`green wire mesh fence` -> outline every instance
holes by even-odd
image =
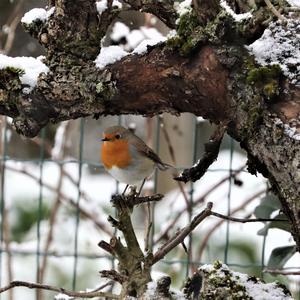
[[[106,223],[107,216],[113,212],[109,204],[110,194],[118,192],[122,189],[119,184],[105,174],[100,161],[86,157],[85,152],[90,146],[86,138],[88,131],[86,120],[81,119],[76,137],[67,137],[67,132],[73,126],[73,122],[66,122],[60,125],[54,130],[49,127],[42,130],[39,137],[33,141],[39,152],[31,157],[22,156],[22,148],[16,156],[10,154],[9,147],[14,143],[10,140],[11,126],[7,118],[2,118],[1,149],[1,178],[0,269],[0,287],[12,280],[26,280],[53,284],[74,290],[92,288],[100,284],[100,280],[97,270],[116,266],[116,262],[98,248],[97,244],[103,236],[108,237],[111,229]],[[224,153],[218,166],[212,165],[205,176],[212,174],[206,186],[198,186],[198,182],[185,185],[182,190],[177,185],[163,193],[168,193],[162,204],[151,205],[148,212],[142,206],[133,216],[139,239],[143,241],[144,221],[149,216],[152,224],[151,233],[151,247],[155,247],[184,224],[189,223],[196,212],[203,207],[205,201],[222,185],[225,197],[220,199],[215,195],[213,202],[220,204],[226,215],[238,213],[247,218],[268,190],[267,182],[263,178],[258,186],[253,185],[245,189],[239,174],[247,174],[244,166],[234,167],[235,156],[243,156],[234,141],[228,138],[223,145]],[[269,233],[256,237],[257,228],[250,224],[238,225],[222,220],[218,220],[208,226],[200,224],[200,229],[192,233],[186,243],[187,253],[182,249],[176,249],[154,268],[154,272],[165,272],[172,276],[174,287],[180,288],[183,279],[190,274],[200,265],[219,259],[234,269],[274,281],[274,278],[264,271],[267,266],[266,250],[269,242]],[[188,130],[192,143],[186,145],[186,152],[191,154],[191,164],[196,162],[201,155],[203,139],[209,126],[191,116],[193,122]],[[168,128],[163,118],[157,117],[150,126],[145,125],[144,132],[151,132],[148,137],[157,153],[161,153],[161,141],[168,139],[166,134],[173,134],[174,128]],[[280,276],[275,278],[289,285],[295,297],[299,297],[299,278]],[[22,294],[22,299],[53,299],[53,294],[30,291]],[[18,173],[34,182],[38,193],[23,188],[28,184],[19,179],[13,182],[12,172]],[[160,192],[161,186],[161,175],[155,172],[152,186],[145,187],[148,193]],[[9,193],[14,190],[20,190],[24,197],[21,203],[21,215]],[[246,239],[240,240],[233,226],[248,228],[250,242]],[[165,151],[169,160],[176,155],[177,145],[168,144]],[[1,295],[1,299],[21,299],[17,291]],[[248,196],[237,206],[237,193],[232,194],[233,189],[238,189],[241,196],[247,192]],[[51,165],[58,180],[53,183],[49,182]],[[73,148],[76,158],[65,155],[65,148]],[[99,147],[96,152],[100,151],[101,131],[93,138],[98,141]],[[25,200],[31,197],[37,200],[32,207]],[[95,204],[92,198],[105,198],[106,203],[101,202]],[[125,125],[126,117],[119,117],[117,123]],[[89,176],[88,183],[89,188],[82,186],[86,176]],[[73,189],[63,188],[67,179]],[[49,143],[50,135],[57,137],[55,142]],[[15,225],[20,223],[24,227],[18,232]],[[214,235],[218,228],[222,228],[220,235]],[[57,153],[53,154],[53,148],[59,148]],[[52,197],[48,194],[47,190],[52,190]],[[106,191],[107,181],[111,185]],[[270,239],[274,244],[274,234]],[[250,209],[244,209],[250,203]],[[166,211],[174,212],[168,215]],[[59,215],[58,210],[64,211]],[[151,124],[145,120],[144,124]]]

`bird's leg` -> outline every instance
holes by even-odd
[[[137,193],[136,197],[139,197],[141,193],[143,187],[146,181],[146,177],[143,181],[138,193]]]
[[[127,189],[129,186],[129,184],[127,184],[122,194],[122,196],[124,196],[126,191],[127,191]]]

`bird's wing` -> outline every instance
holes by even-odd
[[[142,154],[143,154],[155,163],[160,170],[164,171],[173,166],[167,164],[163,162],[162,161],[156,153],[149,147],[139,138],[136,135],[133,140],[133,145],[135,146],[136,150]]]

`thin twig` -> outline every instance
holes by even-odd
[[[285,17],[278,12],[278,11],[269,0],[264,0],[264,1],[268,7],[276,17],[284,23],[287,23],[288,21]]]
[[[278,275],[300,275],[300,271],[287,271],[276,269],[264,269],[263,271],[264,273],[268,273]]]
[[[173,237],[162,246],[154,255],[152,259],[151,264],[152,265],[159,261],[160,260],[175,247],[184,241],[185,237],[189,235],[201,222],[211,214],[212,204],[213,203],[209,202],[206,208],[196,216],[193,219],[190,224],[189,224],[181,230],[180,230],[178,234]]]
[[[194,207],[203,202],[209,195],[211,193],[217,188],[227,181],[232,177],[236,176],[238,174],[243,170],[245,166],[244,166],[237,170],[233,173],[225,177],[211,187],[206,192],[193,202],[192,207]],[[174,228],[174,227],[176,223],[187,209],[188,208],[184,208],[177,213],[175,217],[172,218],[172,222],[167,226],[163,233],[161,233],[159,237],[155,240],[155,244],[159,243],[162,240],[168,237],[169,231]]]
[[[79,292],[67,290],[66,289],[53,286],[49,285],[36,283],[21,281],[12,281],[10,284],[4,287],[0,288],[0,294],[6,291],[16,287],[25,287],[31,289],[40,289],[62,293],[68,296],[73,297],[86,298],[105,297],[111,299],[119,299],[118,295],[117,295],[110,293],[96,291],[88,292]]]
[[[211,211],[211,215],[215,216],[222,219],[230,221],[242,223],[259,222],[279,221],[288,222],[288,220],[283,219],[259,218],[250,219],[244,218],[237,218],[228,216],[218,213]]]
[[[198,254],[197,261],[201,261],[202,256],[208,242],[211,236],[215,231],[216,229],[222,225],[225,220],[226,219],[222,219],[213,226],[208,232],[202,241],[199,249],[197,252]],[[230,215],[232,215],[243,209],[250,203],[266,192],[265,190],[266,189],[262,190],[253,195],[239,206],[233,210],[232,211]]]
[[[126,196],[126,202],[129,207],[132,208],[135,206],[145,203],[156,202],[160,201],[164,196],[161,194],[153,194],[155,195],[148,196],[136,197],[135,195],[131,196]]]
[[[163,126],[161,126],[165,139],[167,143],[169,152],[172,160],[173,165],[176,166],[176,161],[175,152],[173,146],[172,146],[170,137],[167,130],[164,122],[164,118],[161,116],[160,115],[161,125]],[[188,200],[188,197],[182,183],[178,181],[176,181],[182,195],[186,203],[186,205],[188,208],[190,204]],[[173,176],[174,177],[178,176],[179,175],[174,173]]]
[[[52,208],[50,217],[49,222],[49,228],[44,248],[44,253],[47,253],[51,245],[53,238],[54,227],[56,219],[61,203],[60,198],[58,194],[61,192],[64,176],[64,166],[60,164],[59,169],[59,178],[56,190],[57,195]],[[59,126],[63,129],[61,140],[64,142],[60,146],[58,150],[54,155],[54,158],[62,160],[65,156],[66,148],[68,141],[68,135],[70,127],[70,122],[66,121]],[[43,282],[45,273],[47,266],[48,256],[44,256],[42,262],[41,267],[39,273],[39,282]],[[57,129],[55,141],[57,142],[59,133]],[[42,299],[42,290],[38,295],[38,299]],[[56,148],[54,145],[53,149]]]
[[[99,220],[94,217],[92,213],[86,210],[82,207],[80,206],[78,207],[74,199],[71,198],[62,193],[57,191],[55,187],[52,186],[47,183],[43,182],[43,186],[51,191],[56,192],[58,192],[58,196],[59,196],[60,200],[63,200],[70,205],[79,209],[81,214],[87,218],[93,221],[96,226],[110,236],[112,236],[112,232],[105,226],[107,225],[103,223]],[[7,165],[6,168],[12,171],[18,172],[23,174],[26,175],[34,180],[38,183],[40,182],[40,179],[26,170],[25,168],[15,168]]]
[[[9,53],[13,45],[15,38],[16,30],[22,16],[23,10],[23,6],[24,0],[20,0],[14,8],[12,12],[7,21],[7,26],[9,29],[6,39],[3,49],[0,49],[0,52],[7,54]]]
[[[150,203],[147,203],[146,209],[147,213],[146,223],[147,221],[146,230],[144,241],[145,246],[144,247],[144,251],[147,252],[149,251],[149,249],[150,235],[152,226],[151,217],[151,207]]]

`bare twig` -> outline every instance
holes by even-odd
[[[242,223],[259,222],[266,222],[273,221],[278,222],[276,221],[284,222],[288,222],[288,220],[284,219],[259,218],[250,219],[244,218],[237,218],[228,216],[218,213],[212,211],[211,214],[212,215],[222,219],[225,220]]]
[[[64,166],[60,164],[59,169],[59,178],[57,186],[57,195],[51,211],[49,222],[49,228],[44,248],[44,252],[47,253],[49,249],[53,239],[54,226],[56,219],[57,214],[59,210],[61,203],[59,194],[61,191],[62,186],[64,177]],[[61,123],[60,127],[57,129],[56,134],[55,141],[56,141],[55,145],[52,150],[52,155],[56,159],[63,159],[65,155],[66,146],[68,138],[68,131],[70,127],[70,121],[65,121],[67,122]],[[45,273],[47,266],[48,256],[44,256],[42,262],[41,267],[39,271],[39,282],[43,282]],[[38,299],[42,299],[42,289],[38,294]],[[53,153],[53,149],[57,149],[57,153]],[[62,136],[59,135],[62,133]],[[57,148],[57,144],[59,144]],[[60,141],[57,140],[62,140]]]
[[[7,54],[9,53],[13,45],[13,43],[15,39],[16,30],[22,16],[23,11],[23,6],[24,0],[20,0],[14,7],[14,8],[12,12],[7,21],[7,25],[8,31],[5,43],[2,50],[0,48],[0,52]]]
[[[186,169],[178,176],[173,179],[185,182],[192,181],[194,182],[200,179],[206,172],[209,167],[217,158],[222,140],[227,127],[223,125],[219,125],[211,137],[208,143],[205,144],[205,152],[203,156],[192,168]]]
[[[145,203],[156,202],[160,201],[164,196],[161,194],[153,194],[155,195],[139,197],[131,196],[126,196],[126,202],[129,207],[132,208],[135,206]]]
[[[300,271],[288,271],[276,269],[264,269],[263,271],[264,273],[268,273],[276,275],[300,275]]]
[[[288,21],[284,16],[280,14],[278,10],[277,10],[269,0],[264,0],[264,1],[268,7],[276,17],[284,23],[287,23]]]
[[[167,130],[164,122],[164,118],[161,116],[160,115],[161,125],[163,126],[161,126],[165,139],[167,143],[169,152],[172,160],[173,165],[176,166],[176,162],[175,153],[173,146],[172,146],[170,137]],[[182,183],[178,181],[177,180],[177,184],[181,192],[186,203],[186,205],[188,208],[190,204],[188,200],[188,197]],[[174,173],[172,177],[176,177],[178,175]]]
[[[98,273],[100,273],[101,277],[106,278],[108,278],[112,280],[121,284],[125,282],[128,279],[127,276],[125,276],[121,274],[114,270],[102,270]]]
[[[147,252],[149,251],[149,246],[151,230],[153,223],[152,225],[151,218],[151,207],[150,203],[147,203],[146,212],[147,210],[147,216],[146,220],[147,224],[145,236],[144,241],[145,246],[144,247],[144,251]]]
[[[192,205],[194,207],[203,202],[207,196],[224,183],[232,177],[233,177],[240,173],[244,168],[244,166],[239,169],[235,171],[231,174],[230,175],[225,177],[215,184],[202,195],[197,199],[196,199]],[[172,218],[172,222],[167,226],[163,233],[161,233],[159,237],[155,240],[155,244],[166,238],[168,238],[169,231],[174,228],[175,225],[182,215],[187,209],[188,208],[184,208],[177,213],[175,217]]]
[[[154,255],[152,259],[151,264],[152,265],[159,261],[160,260],[175,247],[184,241],[185,237],[189,235],[201,222],[211,214],[212,204],[213,203],[209,202],[204,210],[196,216],[193,219],[190,224],[189,224],[181,230],[180,230],[178,234],[177,234],[164,244]]]
[[[225,220],[223,219],[222,219],[213,226],[208,232],[202,241],[199,249],[196,253],[198,253],[197,261],[201,261],[202,256],[210,237],[216,229],[222,225]],[[231,215],[232,215],[243,209],[250,203],[266,192],[265,190],[266,189],[262,190],[253,195],[239,206],[233,210],[232,209]]]
[[[87,292],[79,292],[67,290],[66,289],[53,286],[44,284],[34,283],[22,281],[12,281],[10,284],[4,287],[0,288],[0,294],[13,288],[18,287],[25,287],[31,289],[40,289],[62,293],[66,295],[71,297],[86,298],[105,297],[109,299],[119,299],[119,296],[111,293],[101,292],[97,291]]]
[[[47,183],[43,182],[43,186],[52,191],[58,193],[59,198],[74,207],[79,209],[81,214],[87,218],[93,221],[96,226],[110,236],[112,236],[112,232],[106,226],[106,225],[96,218],[93,214],[82,207],[80,206],[78,207],[75,201],[75,200],[56,190],[56,188],[52,186]],[[26,175],[34,180],[39,183],[40,179],[26,170],[25,168],[15,168],[11,166],[7,165],[6,168],[12,171],[18,172],[23,174]]]

